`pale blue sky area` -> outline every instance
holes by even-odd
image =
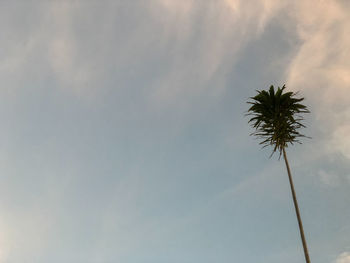
[[[302,131],[313,138],[287,150],[297,192],[312,263],[350,263],[350,139],[349,63],[350,59],[350,6],[344,1],[248,1],[238,0],[60,1],[33,1],[0,2],[0,121],[0,262],[105,263],[214,263],[298,263],[304,260],[296,219],[284,163],[275,156],[269,159],[271,149],[261,149],[256,140],[248,135],[252,132],[245,116],[248,98],[255,95],[255,90],[286,84],[290,90],[299,91],[311,111],[304,121],[308,128]]]

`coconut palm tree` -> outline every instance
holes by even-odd
[[[302,113],[309,113],[308,108],[300,103],[305,98],[296,98],[297,93],[291,92],[283,92],[286,87],[278,88],[276,93],[272,85],[269,90],[256,91],[259,93],[255,96],[250,98],[248,102],[251,106],[248,111],[247,115],[252,116],[249,122],[255,130],[252,134],[261,140],[260,144],[264,147],[269,146],[273,146],[272,156],[276,151],[279,152],[279,158],[283,154],[287,170],[289,180],[300,233],[306,262],[310,263],[310,260],[299,210],[291,173],[286,153],[286,149],[290,144],[301,143],[298,138],[307,137],[298,132],[299,128],[306,127],[300,122],[303,120]]]

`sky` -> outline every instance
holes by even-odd
[[[269,158],[272,149],[261,149],[257,140],[249,136],[252,130],[245,115],[248,108],[247,100],[259,90],[282,85],[304,97],[311,113],[306,116],[304,133],[312,138],[287,149],[312,263],[350,263],[350,257],[350,56],[350,3],[346,0],[323,1],[281,0],[104,0],[22,1],[0,1],[0,136],[0,262],[107,263],[195,263],[199,262],[292,263],[303,262],[304,258],[285,166],[277,155]]]

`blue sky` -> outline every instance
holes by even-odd
[[[201,262],[294,263],[303,261],[302,249],[284,163],[276,157],[269,159],[270,149],[261,150],[256,140],[248,135],[252,132],[244,115],[248,107],[246,101],[256,90],[286,84],[290,90],[299,91],[311,111],[305,122],[308,127],[304,132],[313,138],[288,149],[288,153],[312,261],[320,263],[350,263],[350,138],[349,74],[350,62],[350,4],[346,1],[259,1],[225,0],[45,1],[27,1],[0,2],[0,75],[1,79],[0,114],[1,123],[0,168],[0,262],[61,262],[184,263]]]

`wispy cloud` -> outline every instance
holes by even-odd
[[[340,254],[334,262],[335,263],[350,263],[350,253],[348,252],[344,252]]]
[[[349,93],[350,79],[349,75],[350,63],[350,54],[349,50],[350,42],[350,26],[349,7],[345,5],[340,1],[309,1],[305,2],[297,1],[292,7],[290,13],[296,24],[298,35],[302,43],[298,52],[289,67],[287,82],[292,89],[297,90],[301,90],[312,103],[313,115],[316,117],[317,123],[325,133],[325,138],[329,153],[339,151],[349,158],[348,146],[350,142],[346,133],[349,129],[350,115],[350,104]]]
[[[163,9],[155,13],[161,13],[157,19],[162,23],[165,31],[162,42],[167,44],[175,54],[161,76],[157,76],[153,86],[152,101],[163,106],[191,102],[190,98],[207,94],[214,97],[222,95],[226,82],[226,76],[239,58],[247,43],[258,37],[264,30],[265,26],[277,13],[281,5],[274,4],[270,1],[264,1],[254,4],[243,1],[226,0],[228,1],[205,2],[189,1],[179,3],[170,1],[159,1]],[[161,8],[154,6],[156,10]]]

